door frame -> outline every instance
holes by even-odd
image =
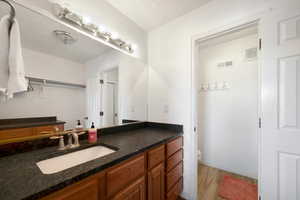
[[[117,102],[117,104],[115,104],[116,99],[117,101],[118,99],[118,95],[116,95],[116,91],[118,86],[118,83],[116,82],[111,81],[107,81],[106,83],[112,85],[113,87],[113,117],[114,125],[117,125],[118,121],[119,123],[118,114],[117,116],[115,115],[119,113],[116,113],[116,111],[118,106],[118,100]]]
[[[105,73],[115,70],[119,71],[118,72],[118,80],[120,79],[119,70],[119,66],[113,66],[104,69],[100,71],[99,70],[98,78],[97,78],[100,83],[102,79],[104,81],[103,84],[101,82],[100,86],[99,91],[100,89],[100,101],[99,108],[100,108],[99,112],[103,112],[104,111],[104,107],[103,103],[104,99],[104,95],[103,90],[104,90],[103,85],[104,84],[109,82],[109,81],[107,82],[104,77]],[[116,85],[114,86],[118,88],[118,94],[115,98],[119,99],[118,100],[118,104],[117,107],[118,111],[117,122],[115,123],[119,123],[120,121],[120,112],[119,114],[121,107],[120,101],[119,86],[119,82],[116,83],[113,83]],[[102,126],[100,127],[104,127],[104,116],[100,116],[99,119],[100,122],[98,123]],[[115,91],[115,88],[114,89]]]
[[[194,155],[196,155],[198,164],[198,140],[197,125],[198,127],[197,120],[197,108],[195,103],[197,96],[195,81],[195,63],[197,43],[200,41],[203,41],[230,33],[237,30],[245,28],[251,25],[256,25],[258,29],[258,43],[261,38],[261,30],[260,23],[262,16],[263,18],[263,13],[248,17],[238,21],[236,21],[230,24],[225,25],[203,33],[197,34],[191,37],[191,75],[190,73],[191,80],[190,84],[191,88],[191,126],[196,138],[195,143]],[[259,48],[258,53],[258,109],[257,124],[259,124],[259,121],[262,117],[262,108],[261,89],[262,87],[261,82],[262,66],[261,62],[262,58],[261,55],[261,51]],[[262,151],[261,153],[262,129],[257,125],[258,153],[258,189],[259,199],[261,192],[261,172],[262,166],[261,157]],[[196,196],[198,197],[198,190]]]

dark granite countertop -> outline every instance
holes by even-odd
[[[55,116],[50,116],[52,117],[44,117],[28,118],[24,118],[6,119],[0,119],[0,130],[10,129],[21,128],[35,127],[39,126],[56,125],[61,124],[65,124],[66,122],[58,120],[57,119]]]
[[[41,122],[25,123],[14,124],[0,125],[0,130],[11,129],[21,128],[25,128],[41,126],[54,125],[64,124],[67,122],[56,120],[58,121]]]
[[[49,147],[33,151],[0,158],[0,200],[36,199],[49,194],[75,182],[109,167],[129,158],[154,146],[170,140],[182,134],[183,133],[173,130],[163,129],[159,127],[150,126],[133,130],[129,130],[101,135],[97,145],[103,144],[117,148],[117,152],[111,154],[68,169],[51,175],[44,175],[40,170],[36,164],[39,161],[67,153],[74,150],[62,152],[57,151],[57,147]],[[81,141],[81,149],[86,148],[91,146],[85,141]]]

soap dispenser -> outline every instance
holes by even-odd
[[[80,121],[81,120],[77,120],[76,130],[78,131],[82,131],[83,130],[83,126]]]
[[[96,129],[93,121],[91,127],[88,131],[88,142],[91,143],[96,143],[97,141],[97,129]]]

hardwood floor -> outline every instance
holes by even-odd
[[[201,164],[199,164],[198,171],[198,200],[227,200],[220,197],[218,197],[218,187],[220,180],[223,175],[228,175],[248,181],[251,183],[257,184],[257,180],[246,177],[228,172],[214,168]]]

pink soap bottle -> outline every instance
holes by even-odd
[[[91,127],[88,131],[88,142],[91,143],[96,143],[97,141],[97,130],[94,125],[94,123],[93,121]]]

